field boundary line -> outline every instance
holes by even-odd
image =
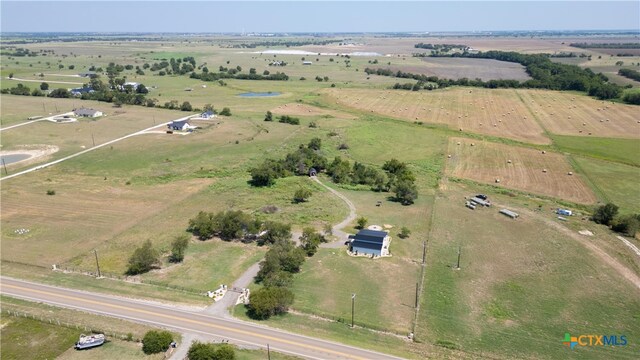
[[[595,194],[598,199],[604,202],[610,202],[609,198],[606,194],[591,178],[578,163],[570,153],[565,156],[570,165],[574,168],[574,170],[582,176]]]

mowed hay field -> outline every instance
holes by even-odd
[[[456,130],[461,129],[466,132],[472,132],[537,144],[550,144],[550,139],[545,136],[542,127],[536,122],[531,113],[512,89],[497,89],[491,90],[476,88],[465,88],[457,87],[428,92],[419,92],[392,90],[346,89],[331,89],[326,91],[334,102],[346,106],[369,112],[373,112],[396,118],[427,123],[445,124]]]
[[[586,96],[565,92],[534,90],[514,90],[530,109],[548,132],[561,135],[628,138],[640,139],[640,112],[637,106],[602,101]]]
[[[574,171],[563,155],[548,152],[544,154],[538,150],[523,148],[495,143],[459,138],[451,138],[449,144],[449,153],[452,157],[447,159],[446,169],[448,174],[455,177],[471,179],[480,182],[494,184],[508,188],[550,196],[578,203],[589,204],[594,203],[597,199],[591,190],[585,183],[580,175],[574,173],[571,177],[568,173]],[[499,178],[499,184],[495,183]]]

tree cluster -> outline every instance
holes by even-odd
[[[618,214],[619,207],[611,202],[596,208],[592,217],[593,221],[599,224],[610,226],[612,230],[618,232],[634,237],[640,228],[640,214],[632,214],[621,216],[617,216]]]
[[[288,115],[283,115],[279,117],[278,118],[278,122],[283,123],[285,123],[293,125],[299,125],[300,123],[300,119],[295,117],[292,117]],[[268,118],[265,118],[265,121],[271,121],[266,119]]]
[[[284,159],[275,160],[273,159],[266,159],[261,165],[250,170],[251,178],[251,184],[255,186],[270,186],[274,184],[276,179],[296,175],[308,175],[310,169],[313,168],[319,172],[323,170],[327,167],[327,159],[321,154],[320,143],[312,139],[307,146],[301,144],[297,150],[286,155]]]
[[[203,72],[201,73],[191,72],[190,78],[197,79],[204,81],[217,81],[221,79],[228,79],[251,80],[268,80],[285,81],[290,78],[285,73],[277,72],[275,74],[271,73],[264,75],[253,73],[246,74],[241,73],[236,69],[231,69],[224,72],[213,73],[211,72]]]
[[[250,215],[238,210],[231,210],[227,211],[222,211],[215,213],[201,211],[193,218],[189,220],[189,224],[187,230],[197,236],[202,240],[209,239],[216,236],[224,240],[230,240],[239,239],[243,240],[254,236],[259,232],[261,225],[259,221]]]
[[[187,358],[190,360],[235,360],[236,358],[234,347],[228,344],[221,344],[203,343],[196,340],[190,347],[188,351]]]
[[[126,272],[127,275],[135,275],[145,273],[157,266],[159,262],[158,258],[160,253],[152,246],[151,240],[148,240],[143,243],[143,245],[135,249],[128,262],[128,268]]]
[[[146,333],[143,339],[143,345],[142,349],[144,353],[148,355],[163,352],[167,350],[173,341],[173,337],[171,333],[167,331],[161,331],[151,330]]]
[[[628,69],[626,68],[624,69],[620,69],[618,72],[619,75],[626,77],[633,80],[638,81],[640,82],[640,72],[632,69]]]

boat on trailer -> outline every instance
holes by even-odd
[[[86,349],[102,345],[105,341],[105,337],[104,334],[98,334],[86,335],[82,334],[79,339],[79,341],[75,344],[75,348],[79,350]]]

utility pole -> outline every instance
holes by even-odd
[[[415,305],[416,310],[418,306],[419,296],[419,283],[416,283],[416,288]]]
[[[461,248],[459,245],[458,249],[457,264],[456,269],[459,270],[460,268],[460,262],[461,252]]]
[[[352,312],[351,323],[351,327],[354,328],[354,318],[355,300],[356,295],[354,292],[352,295]]]
[[[91,135],[92,137],[93,147],[95,147],[95,141],[93,131]]]
[[[422,263],[424,266],[426,259],[426,241],[423,241],[423,252]]]
[[[269,344],[267,344],[267,348],[268,360],[272,359],[270,357],[270,349]]]
[[[6,175],[8,175],[8,170],[7,172],[6,164],[4,158],[2,158],[2,164],[4,168],[5,174]]]
[[[94,250],[94,252],[96,260],[97,270],[98,274],[98,278],[102,277],[101,276],[99,265],[97,251],[98,250]]]

